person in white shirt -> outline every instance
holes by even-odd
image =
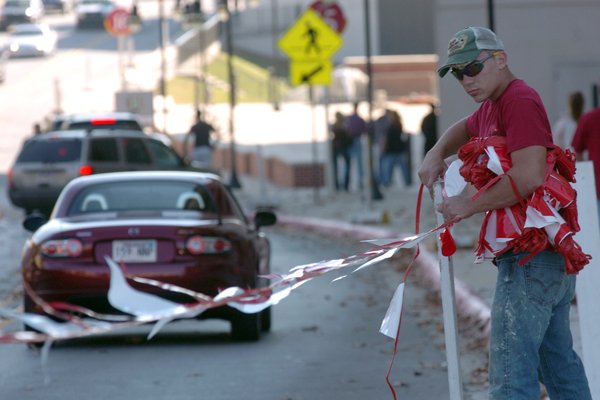
[[[584,104],[584,98],[581,92],[577,91],[570,94],[568,99],[569,111],[569,115],[564,115],[556,121],[553,127],[553,140],[556,145],[565,150],[568,149],[572,149],[571,143],[576,129],[579,118],[583,112]]]

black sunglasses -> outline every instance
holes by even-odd
[[[483,70],[485,61],[495,56],[495,54],[493,53],[486,58],[482,60],[475,60],[468,64],[462,68],[451,68],[450,71],[453,76],[460,81],[462,81],[465,75],[469,77],[474,77],[480,73]]]

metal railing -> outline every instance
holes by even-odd
[[[184,34],[177,39],[174,43],[177,50],[176,65],[178,67],[190,58],[196,55],[200,52],[205,52],[212,45],[219,40],[219,24],[220,20],[218,14],[213,14],[203,21],[199,21],[196,26],[190,29]]]

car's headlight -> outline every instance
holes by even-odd
[[[9,48],[11,52],[17,52],[19,49],[19,44],[17,43],[11,43]]]

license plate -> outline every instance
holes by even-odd
[[[120,262],[120,261],[127,262],[156,262],[157,258],[157,245],[156,240],[129,240],[125,241],[113,241],[112,246],[112,256],[115,261]]]

